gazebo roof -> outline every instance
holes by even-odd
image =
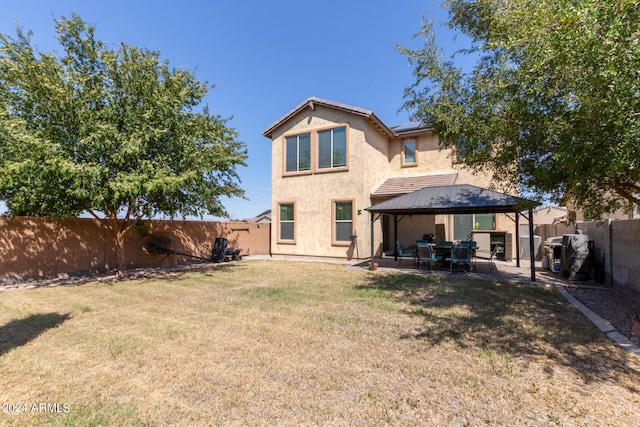
[[[375,213],[406,215],[464,214],[469,213],[503,213],[518,212],[538,206],[538,202],[466,184],[427,187],[372,206],[364,210]]]

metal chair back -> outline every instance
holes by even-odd
[[[452,272],[453,264],[460,264],[468,266],[468,270],[471,271],[472,267],[471,260],[472,247],[465,245],[454,245],[452,249],[451,256],[451,262],[450,269]]]

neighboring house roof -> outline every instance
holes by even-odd
[[[252,218],[245,219],[244,221],[247,222],[253,222],[251,223],[260,222],[271,222],[271,211],[270,209],[263,212]]]
[[[554,206],[544,206],[533,210],[533,225],[554,224],[568,220],[567,219],[568,212],[566,207]],[[528,218],[524,217],[526,218],[521,219],[521,224],[528,224]]]
[[[428,187],[409,193],[364,209],[374,213],[409,215],[461,214],[468,213],[505,213],[514,212],[537,206],[537,202],[466,184],[452,185]]]
[[[415,176],[397,177],[389,178],[372,193],[372,197],[377,198],[388,197],[392,197],[413,192],[426,187],[435,186],[452,185],[456,182],[457,172],[450,172],[452,173],[432,174]]]
[[[550,206],[546,206],[536,209],[534,212],[534,224],[551,224],[556,223],[562,220],[566,217],[567,213],[567,207]]]
[[[283,124],[297,114],[307,108],[314,110],[316,105],[320,105],[326,107],[344,111],[353,114],[367,118],[386,135],[390,137],[394,137],[403,136],[408,133],[419,133],[429,129],[415,122],[404,125],[398,126],[394,128],[390,128],[379,119],[373,112],[373,111],[354,106],[315,97],[309,97],[304,101],[273,123],[262,133],[264,137],[271,138],[274,131]]]

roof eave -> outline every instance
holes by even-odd
[[[426,134],[432,135],[434,132],[433,128],[422,128],[424,129],[410,130],[412,131],[394,133],[395,137],[402,138],[407,138],[419,136]]]

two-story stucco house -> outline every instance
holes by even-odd
[[[457,184],[471,184],[482,187],[489,184],[489,177],[474,175],[455,161],[455,155],[449,150],[440,150],[437,136],[429,129],[413,124],[391,127],[382,122],[372,111],[319,98],[308,98],[268,127],[262,134],[272,140],[272,254],[345,258],[365,258],[370,256],[371,238],[377,256],[393,251],[396,239],[408,245],[425,234],[437,234],[438,239],[465,240],[472,229],[513,231],[514,224],[500,215],[482,214],[414,216],[401,219],[395,236],[388,217],[376,224],[374,234],[369,233],[371,217],[363,210],[375,204],[429,186]]]

